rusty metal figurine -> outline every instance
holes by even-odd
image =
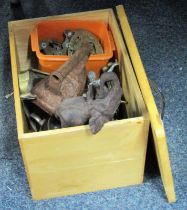
[[[64,99],[78,96],[82,95],[85,87],[86,79],[86,73],[85,66],[93,47],[93,45],[89,43],[84,43],[81,48],[82,49],[77,50],[73,56],[71,56],[69,60],[57,70],[52,73],[51,75],[46,78],[42,80],[34,86],[31,92],[35,95],[37,96],[36,100],[31,101],[34,103],[51,115],[54,113]]]

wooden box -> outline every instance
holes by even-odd
[[[139,184],[143,182],[146,151],[149,125],[150,125],[148,112],[141,93],[127,49],[124,43],[119,27],[112,9],[107,9],[95,11],[49,17],[15,21],[9,22],[9,32],[11,55],[13,83],[17,126],[18,138],[31,191],[33,199],[43,199],[67,195],[126,186]],[[47,131],[35,132],[31,132],[28,130],[21,104],[18,80],[18,73],[27,69],[31,66],[31,55],[29,35],[37,23],[43,20],[50,19],[85,19],[90,20],[102,20],[109,24],[117,49],[117,55],[120,65],[123,92],[128,103],[126,106],[128,119],[113,121],[106,123],[101,131],[97,135],[92,135],[88,126],[81,126]]]

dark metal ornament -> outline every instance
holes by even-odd
[[[55,119],[55,115],[54,117],[53,115],[49,117],[45,122],[41,128],[42,131],[48,130],[52,130],[61,128],[61,126],[60,122],[56,117]]]
[[[60,119],[62,128],[65,127],[83,125],[89,122],[90,127],[93,134],[95,134],[102,128],[104,124],[112,119],[121,101],[122,91],[119,80],[116,74],[112,72],[102,73],[100,80],[100,95],[106,96],[103,98],[98,98],[94,99],[94,86],[90,84],[87,94],[87,98],[81,97],[77,97],[66,99],[60,104],[55,113],[56,116]],[[111,81],[112,83],[112,88],[108,90],[107,96],[104,92],[105,83]]]

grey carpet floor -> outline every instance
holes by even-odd
[[[131,1],[127,0],[116,1],[98,0],[93,1],[47,0],[41,1],[33,0],[27,1],[21,0],[22,4],[22,10],[18,8],[14,10],[10,8],[9,1],[4,0],[0,0],[0,209],[56,209],[79,209],[102,210],[115,209],[124,210],[128,209],[132,210],[139,209],[172,209],[187,210],[187,95],[187,6],[186,1],[182,1],[166,0],[162,1],[152,0]],[[163,91],[166,98],[166,108],[164,120],[165,127],[168,139],[168,144],[176,190],[177,202],[173,204],[168,204],[165,197],[162,183],[159,174],[154,170],[150,173],[146,172],[145,177],[144,184],[138,186],[107,190],[92,193],[88,193],[43,201],[32,201],[20,151],[17,139],[15,116],[13,98],[7,100],[4,96],[12,91],[12,82],[10,60],[8,41],[7,22],[10,20],[52,15],[83,11],[112,7],[120,3],[124,4],[145,68],[149,77],[154,80]],[[153,163],[150,164],[153,170]]]

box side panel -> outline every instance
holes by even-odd
[[[143,171],[145,159],[145,153],[147,142],[147,124],[142,116],[128,121],[123,120],[116,123],[111,126],[107,124],[104,127],[97,135],[92,135],[87,125],[86,129],[68,133],[70,132],[59,133],[37,137],[38,136],[32,137],[25,135],[25,138],[20,139],[20,142],[24,160],[26,167],[32,194],[34,199],[40,199],[58,196],[94,191],[98,190],[137,184],[141,183],[143,179]]]
[[[109,20],[108,20],[111,30],[113,34],[114,41],[115,41],[118,54],[118,58],[120,66],[121,73],[122,87],[124,91],[125,96],[128,103],[126,106],[128,112],[128,116],[130,117],[134,117],[143,115],[144,116],[148,119],[147,110],[145,106],[141,92],[135,75],[134,72],[128,52],[123,40],[117,21],[113,12],[114,11],[110,11]]]
[[[13,27],[11,23],[8,24],[9,34],[9,42],[11,59],[12,75],[13,84],[14,96],[14,100],[16,116],[17,128],[18,136],[22,134],[23,134],[26,124],[25,122],[24,124],[24,117],[21,106],[21,102],[20,98],[19,87],[18,75],[19,69],[19,63],[17,50],[15,40],[13,29]]]

